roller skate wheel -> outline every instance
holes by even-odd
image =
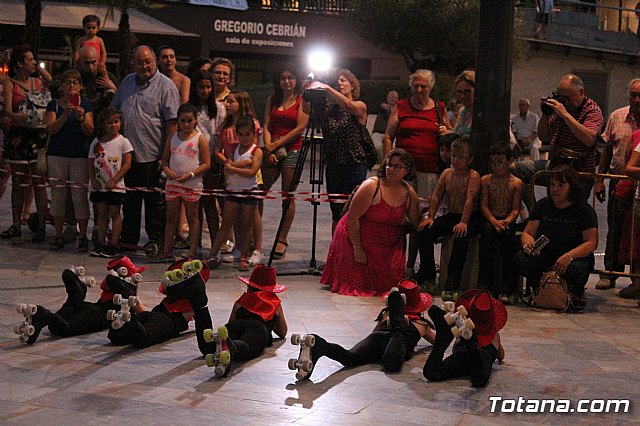
[[[443,305],[445,311],[450,313],[454,311],[455,307],[455,303],[449,301],[445,301]],[[444,292],[443,293],[444,295]]]
[[[29,325],[25,327],[23,331],[25,336],[33,336],[35,332],[35,328],[33,325]]]
[[[472,335],[472,331],[468,329],[463,329],[461,333],[461,337],[466,340],[467,340],[471,339]]]
[[[446,313],[448,314],[445,314],[444,318],[448,325],[451,326],[456,323],[455,319],[451,313]]]
[[[464,323],[465,327],[469,330],[473,330],[475,327],[475,325],[472,319],[471,318],[467,318]]]
[[[220,366],[216,366],[214,369],[214,374],[219,377],[221,377],[224,375],[225,371],[224,367]]]
[[[214,338],[213,331],[212,329],[207,329],[203,330],[203,337],[205,341],[205,342],[209,343],[213,342]]]
[[[132,282],[136,284],[142,281],[142,277],[140,273],[135,273],[130,277]]]
[[[127,311],[123,312],[121,318],[124,323],[126,323],[130,321],[131,317],[131,312]]]
[[[146,256],[149,257],[154,257],[158,255],[159,253],[159,247],[157,243],[153,242],[148,242],[144,247],[144,251]]]
[[[121,305],[123,299],[121,295],[119,294],[115,294],[112,300],[113,304],[117,305]]]
[[[78,276],[84,276],[86,271],[85,272],[85,268],[82,266],[76,266],[74,267],[73,268],[73,272]]]
[[[201,260],[197,259],[192,261],[191,262],[193,272],[200,272],[203,268],[203,264]]]
[[[468,316],[468,313],[466,309],[463,305],[459,305],[457,310],[460,315],[464,317]]]
[[[171,279],[171,271],[165,271],[163,275],[163,279],[166,279],[170,281]]]
[[[460,334],[460,331],[458,327],[456,326],[451,328],[452,333],[455,338],[458,338]]]
[[[22,313],[27,311],[27,305],[23,303],[21,303],[16,305],[16,309],[17,313],[23,314]]]
[[[226,326],[220,326],[222,327],[218,327],[217,331],[218,337],[219,339],[223,340],[228,338],[228,330]]]
[[[311,335],[306,335],[304,338],[304,344],[309,347],[313,347],[315,344],[315,336]]]
[[[136,296],[130,296],[127,300],[128,306],[130,307],[134,307],[136,305],[137,301],[137,300]]]
[[[174,283],[178,282],[183,279],[185,275],[183,271],[179,269],[175,269],[175,270],[170,271],[171,275],[171,281]]]
[[[112,270],[108,270],[107,274],[110,275],[115,276],[117,277],[118,275],[116,271]]]
[[[16,324],[14,327],[14,333],[18,335],[23,334],[22,330],[23,326],[23,324]]]
[[[190,261],[187,261],[182,264],[181,270],[186,274],[188,274],[192,272],[192,266]]]
[[[116,318],[116,311],[114,310],[108,310],[107,313],[107,320],[110,321],[114,321]]]
[[[129,276],[129,272],[127,268],[125,267],[118,267],[116,271],[120,277],[125,277]]]
[[[306,372],[310,372],[313,366],[313,365],[312,361],[308,360],[304,360],[301,364],[301,369]]]
[[[82,277],[84,278],[83,281],[87,287],[91,287],[95,286],[97,282],[94,276],[88,276],[86,277]]]
[[[207,367],[211,368],[214,367],[215,363],[214,362],[214,358],[213,354],[207,354],[205,357],[205,362],[207,366]]]
[[[118,319],[117,319],[113,321],[111,327],[116,330],[121,328],[123,325],[122,321]]]
[[[229,351],[222,351],[220,354],[220,364],[225,365],[229,365],[231,361],[231,356]]]
[[[170,279],[171,278],[162,278],[161,282],[165,287],[169,287],[172,283]]]
[[[304,379],[305,379],[306,376],[307,375],[302,372],[298,372],[297,374],[296,372],[296,379],[300,381]]]
[[[34,316],[37,312],[37,306],[35,305],[28,305],[27,308],[26,314],[30,316]]]
[[[297,368],[297,359],[293,358],[290,358],[288,362],[288,368],[291,370],[296,370]],[[17,333],[15,334],[19,334],[21,333]]]
[[[294,345],[299,345],[300,343],[301,338],[300,334],[292,334],[291,337],[291,343]]]
[[[21,343],[27,343],[28,337],[24,336],[25,335],[20,335],[19,338],[18,338]]]

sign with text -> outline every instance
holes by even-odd
[[[295,43],[296,39],[306,39],[307,25],[300,25],[296,22],[291,24],[279,23],[241,20],[225,19],[215,19],[213,22],[213,30],[218,33],[225,34],[224,40],[227,45],[248,45],[260,47],[265,46],[291,48],[295,47]]]

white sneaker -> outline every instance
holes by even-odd
[[[259,250],[254,250],[251,257],[247,260],[250,266],[255,266],[258,264],[262,263],[264,257],[262,252],[258,251]]]
[[[235,248],[230,252],[232,253],[224,254],[221,256],[221,260],[226,263],[232,263],[239,260],[241,256],[241,254],[239,250]]]
[[[234,250],[235,246],[234,242],[227,240],[225,243],[221,248],[220,252],[223,254],[228,254],[232,252]]]

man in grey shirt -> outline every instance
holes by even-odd
[[[177,113],[180,103],[178,90],[170,79],[158,71],[155,53],[149,46],[141,45],[134,50],[132,63],[135,73],[125,76],[110,105],[122,111],[123,135],[128,138],[135,150],[131,168],[125,177],[125,183],[128,188],[135,187],[160,188],[161,169],[160,164],[166,138],[176,130],[177,122]],[[121,241],[126,244],[138,244],[140,237],[142,202],[145,206],[145,227],[149,240],[159,242],[163,241],[166,207],[163,194],[159,191],[153,192],[127,190],[123,210],[123,225]]]

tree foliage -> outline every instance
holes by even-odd
[[[41,18],[42,6],[40,0],[25,0],[25,31],[23,39],[23,42],[31,46],[31,50],[35,57],[38,57],[39,50],[41,43]]]
[[[411,71],[420,68],[426,68],[454,75],[464,69],[475,66],[479,24],[480,0],[351,0],[354,7],[353,17],[355,28],[363,38],[388,51],[400,54]]]

